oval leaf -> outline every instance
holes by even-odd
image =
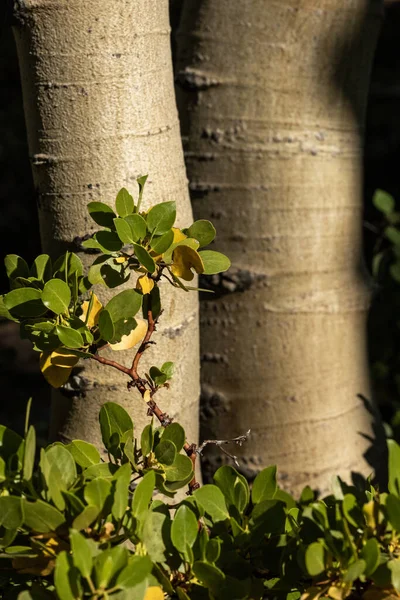
[[[71,293],[70,289],[66,283],[60,279],[52,279],[45,284],[42,295],[42,302],[46,307],[56,314],[67,313],[71,299]]]

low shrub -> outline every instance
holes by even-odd
[[[174,228],[176,211],[174,202],[160,203],[145,213],[139,211],[145,178],[140,179],[137,205],[126,189],[118,192],[115,211],[98,201],[88,204],[90,216],[104,229],[78,243],[98,255],[86,276],[78,255],[68,252],[53,264],[47,255],[38,256],[31,268],[17,255],[9,255],[5,260],[11,291],[0,299],[1,315],[20,323],[21,335],[30,339],[40,355],[41,371],[53,387],[65,385],[78,360],[93,360],[122,372],[146,402],[151,420],[138,438],[130,415],[116,403],[103,404],[99,418],[105,454],[84,440],[52,444],[37,453],[35,429],[29,423],[29,402],[24,437],[0,425],[0,575],[3,598],[76,600],[86,598],[110,600],[214,599],[239,600],[268,598],[314,600],[324,597],[339,600],[355,595],[371,600],[400,595],[400,446],[389,440],[389,493],[383,493],[368,480],[351,487],[336,477],[331,495],[320,500],[308,486],[297,501],[277,486],[275,466],[262,470],[251,485],[233,466],[225,465],[215,472],[214,483],[200,486],[195,478],[194,465],[206,442],[198,448],[187,440],[184,429],[161,410],[154,398],[173,376],[173,363],[166,362],[141,375],[140,360],[150,343],[161,311],[160,278],[187,292],[195,271],[211,275],[229,268],[229,260],[219,252],[198,249],[212,242],[216,231],[209,221],[198,221],[186,229]],[[136,276],[135,288],[123,290],[103,306],[91,289],[97,283],[113,288],[128,281],[132,273]],[[116,352],[137,346],[130,369],[100,354],[106,346]],[[245,435],[229,441],[240,445],[247,439]],[[208,441],[224,448],[229,440]],[[177,492],[187,489],[184,499]]]

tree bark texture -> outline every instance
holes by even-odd
[[[348,478],[351,472],[371,473],[364,456],[371,443],[363,437],[371,434],[371,416],[358,395],[370,398],[365,332],[370,293],[362,262],[362,133],[370,67],[381,18],[381,2],[365,0],[186,0],[178,35],[177,92],[195,218],[210,218],[217,226],[217,248],[229,255],[234,266],[226,276],[213,277],[217,300],[208,297],[201,303],[203,438],[230,438],[251,429],[250,441],[241,449],[241,466],[250,478],[267,465],[277,463],[282,485],[295,492],[307,484],[326,492],[333,473]],[[207,463],[213,468],[226,458],[215,453]]]
[[[168,0],[84,0],[19,0],[15,8],[15,35],[20,63],[29,146],[38,201],[43,250],[53,255],[72,247],[73,238],[93,232],[94,224],[88,216],[86,206],[89,201],[98,200],[112,205],[120,188],[125,186],[137,197],[136,177],[149,173],[144,196],[144,208],[161,201],[176,200],[180,226],[188,226],[192,221],[173,85],[168,8]],[[164,312],[158,328],[157,344],[146,352],[142,368],[169,360],[176,362],[176,373],[170,390],[162,391],[157,397],[160,406],[182,422],[191,441],[197,440],[199,383],[198,336],[198,308],[196,295],[173,290],[167,284],[164,290]],[[83,368],[62,395],[54,398],[53,431],[99,443],[98,410],[105,401],[118,401],[132,413],[139,430],[148,421],[146,406],[137,392],[128,392],[125,377],[119,372],[90,361],[84,361]],[[97,290],[103,300],[122,288],[105,292]],[[82,255],[87,264],[94,258]],[[131,351],[125,355],[127,364],[132,355]],[[110,351],[106,356],[117,356]]]

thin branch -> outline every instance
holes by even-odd
[[[131,370],[124,366],[119,363],[116,362],[100,356],[97,354],[91,355],[91,359],[95,360],[100,363],[114,368],[118,370],[131,377],[132,377],[131,372]]]
[[[223,446],[227,444],[233,443],[241,447],[245,441],[246,442],[252,430],[248,430],[246,434],[238,436],[232,439],[224,440],[205,440],[197,450],[196,449],[197,454],[201,456],[203,451],[207,445],[213,444],[220,448],[221,451],[234,460],[235,464],[239,467],[240,466],[238,462],[237,457],[226,450]]]

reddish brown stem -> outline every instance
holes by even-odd
[[[147,390],[146,384],[149,383],[138,375],[138,368],[140,360],[149,345],[152,335],[156,329],[157,319],[154,320],[151,303],[151,297],[149,294],[147,317],[148,325],[145,337],[135,355],[130,369],[114,361],[107,359],[96,354],[92,356],[92,359],[100,363],[114,368],[129,376],[132,381],[128,386],[129,388],[133,385],[137,388],[144,399]],[[149,415],[155,415],[158,420],[163,427],[167,427],[172,421],[170,417],[160,409],[153,399],[153,395],[156,390],[152,389],[150,398],[147,402]],[[195,472],[196,460],[197,456],[196,449],[197,445],[185,442],[183,449],[192,462],[194,472]],[[189,494],[191,494],[200,487],[195,475],[189,484]]]

